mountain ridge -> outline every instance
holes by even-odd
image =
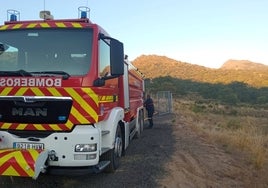
[[[244,70],[260,70],[267,69],[268,71],[268,66],[267,66],[263,64],[254,62],[247,60],[237,60],[231,59],[227,61],[219,68],[222,69],[227,69]]]
[[[145,78],[151,79],[159,77],[171,76],[171,77],[201,82],[214,83],[222,83],[227,84],[233,82],[242,82],[255,87],[268,87],[268,66],[259,63],[255,63],[247,60],[233,60],[231,59],[225,62],[220,68],[216,69],[188,63],[172,59],[165,56],[151,55],[141,55],[132,62],[145,76]]]

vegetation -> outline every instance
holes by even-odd
[[[175,98],[173,105],[173,110],[177,117],[174,121],[178,121],[183,122],[187,125],[192,126],[194,130],[203,136],[206,135],[212,143],[217,142],[224,148],[226,152],[234,152],[238,156],[244,158],[256,168],[259,169],[268,163],[268,150],[267,146],[268,136],[268,111],[260,108],[258,109],[247,106],[236,107],[228,105],[224,105],[213,102],[207,103],[197,102],[187,98]],[[262,118],[257,114],[263,114]]]
[[[145,82],[146,90],[150,92],[154,93],[158,91],[170,91],[176,96],[188,96],[190,95],[196,97],[194,98],[199,98],[207,100],[215,100],[219,102],[219,103],[235,105],[243,103],[244,104],[257,105],[261,106],[268,107],[268,87],[258,88],[252,87],[244,83],[240,82],[233,82],[229,84],[223,84],[219,83],[217,84],[205,83],[188,80],[184,80],[170,77],[169,75],[165,77],[161,77],[153,79],[146,79]]]

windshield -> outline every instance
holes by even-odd
[[[60,73],[63,72],[69,75],[84,75],[88,73],[90,67],[92,44],[92,37],[93,33],[91,29],[64,29],[60,28],[54,29],[48,28],[50,29],[36,29],[14,30],[10,30],[0,31],[0,72],[9,72],[22,70],[25,72],[33,73],[37,74],[38,73],[42,74],[52,72]]]

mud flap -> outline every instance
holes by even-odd
[[[1,149],[0,152],[0,175],[9,176],[31,177],[35,180],[39,175],[42,170],[44,170],[46,159],[47,161],[48,155],[48,151],[46,150],[39,150],[29,149],[25,150],[9,149]]]

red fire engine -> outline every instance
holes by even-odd
[[[8,10],[8,20],[0,29],[0,175],[31,177],[35,179],[42,173],[63,174],[63,173],[80,174],[105,170],[112,172],[118,168],[120,159],[134,136],[139,137],[143,129],[144,120],[143,115],[143,92],[144,88],[142,76],[124,57],[123,43],[111,37],[99,26],[89,21],[89,8],[81,6],[78,10],[80,15],[78,19],[71,19],[55,20],[49,11],[40,11],[41,20],[27,21],[19,21],[20,13],[14,10]]]

